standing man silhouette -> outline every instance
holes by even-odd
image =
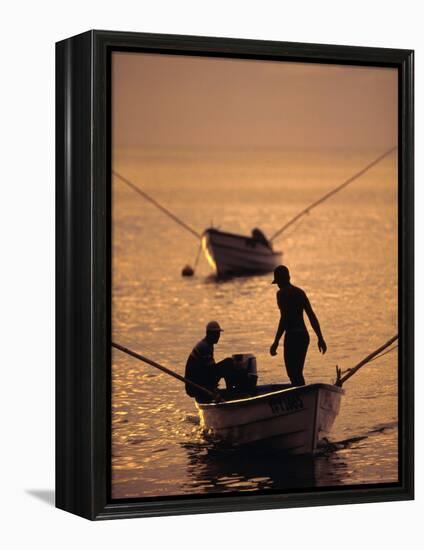
[[[304,291],[290,283],[290,273],[286,266],[281,265],[274,269],[274,279],[271,284],[277,284],[279,288],[276,297],[281,316],[274,341],[270,348],[270,354],[273,356],[277,355],[277,350],[281,338],[284,333],[284,360],[288,376],[293,386],[305,385],[305,380],[303,376],[303,370],[310,339],[303,317],[304,310],[318,339],[318,348],[321,353],[326,354],[327,347],[321,332],[319,322]]]

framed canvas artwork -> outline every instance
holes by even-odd
[[[57,247],[57,445],[57,507],[90,519],[241,510],[408,499],[413,498],[413,51],[102,31],[91,31],[57,43],[56,137]]]

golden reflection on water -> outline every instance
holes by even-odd
[[[117,498],[365,483],[394,482],[397,478],[397,356],[394,352],[367,366],[347,383],[341,412],[332,434],[333,442],[365,436],[318,458],[290,461],[277,456],[243,457],[238,453],[219,453],[202,441],[193,403],[179,382],[113,349],[112,493]],[[267,354],[279,319],[269,275],[216,282],[205,259],[201,259],[194,278],[181,278],[181,267],[194,263],[198,242],[123,185],[113,181],[113,339],[183,374],[186,358],[208,320],[216,317],[226,330],[215,351],[218,359],[235,352],[252,352],[257,356],[260,383],[287,381],[281,357],[272,358]],[[277,242],[292,273],[293,282],[306,290],[318,315],[329,347],[326,357],[319,356],[313,336],[304,373],[308,382],[334,380],[336,364],[347,369],[397,331],[397,195],[395,158],[389,159],[318,209]],[[218,153],[149,151],[117,155],[114,162],[119,171],[135,181],[200,232],[212,224],[225,230],[249,234],[253,226],[260,227],[269,235],[311,201],[348,177],[381,152],[373,151],[351,154],[333,152],[248,152]]]

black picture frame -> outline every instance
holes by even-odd
[[[56,43],[56,507],[92,520],[177,514],[202,513],[401,500],[412,499],[414,494],[414,396],[413,345],[414,321],[413,252],[414,246],[413,221],[414,133],[413,106],[413,51],[406,50],[278,42],[270,41],[99,31],[90,31]],[[110,129],[110,60],[112,51],[133,51],[266,60],[300,61],[390,67],[397,67],[399,76],[399,146],[398,151],[399,187],[399,484],[338,487],[322,490],[306,490],[283,493],[180,497],[115,501],[110,500],[110,447],[111,443],[110,402],[111,355],[110,350],[111,309],[110,195],[111,178]]]

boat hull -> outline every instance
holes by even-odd
[[[205,255],[209,263],[215,270],[218,276],[243,275],[272,272],[281,262],[282,253],[278,251],[273,251],[271,247],[250,237],[223,232],[215,229],[207,229],[202,236],[202,247]]]
[[[201,424],[206,438],[236,446],[258,444],[287,452],[291,454],[314,454],[317,450],[319,441],[328,435],[339,412],[343,389],[327,384],[312,384],[306,386],[284,389],[249,398],[221,403],[197,404]]]

